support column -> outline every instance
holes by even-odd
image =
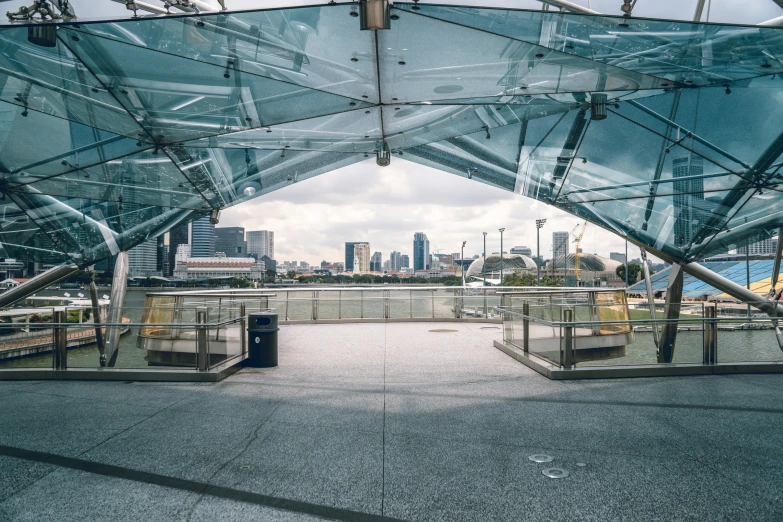
[[[653,336],[656,347],[660,347],[660,342],[658,325],[654,322],[656,319],[656,310],[654,300],[654,293],[651,281],[649,267],[647,261],[647,254],[644,248],[640,249],[644,275],[648,298],[648,305],[650,313],[650,317],[653,322],[652,327]]]
[[[115,264],[110,297],[110,305],[107,323],[112,324],[119,324],[122,320],[123,303],[126,296],[128,271],[129,267],[128,262],[128,251],[118,253]],[[107,327],[107,332],[105,346],[105,352],[101,359],[101,366],[113,367],[116,363],[122,326],[115,326],[113,327]]]
[[[91,273],[90,294],[92,305],[93,322],[95,325],[96,342],[102,361],[105,355],[105,345],[103,337],[103,331],[101,327],[100,307],[98,298],[97,287],[94,280],[94,273]]]
[[[674,320],[679,319],[681,304],[684,274],[682,265],[675,263],[671,267],[667,288],[664,312],[664,319],[669,320]],[[659,363],[672,363],[678,328],[678,322],[664,324],[660,341],[657,353]]]

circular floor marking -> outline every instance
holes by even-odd
[[[552,462],[554,459],[554,457],[548,455],[542,454],[536,454],[528,456],[529,460],[534,462],[541,463]]]
[[[550,478],[555,478],[553,479],[561,478],[565,478],[569,476],[569,472],[563,469],[557,468],[549,468],[542,470],[542,474]]]
[[[432,329],[428,331],[434,333],[449,333],[458,332],[458,330],[452,329]]]

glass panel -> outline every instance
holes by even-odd
[[[383,103],[440,100],[456,98],[494,96],[499,93],[512,94],[523,94],[652,89],[668,85],[668,81],[608,65],[597,63],[581,57],[459,25],[447,23],[408,12],[399,12],[400,19],[391,25],[391,30],[379,32],[379,45],[385,52],[380,55],[381,82],[388,87],[383,90]]]
[[[144,139],[158,143],[170,143],[261,127],[349,110],[355,101],[341,96],[259,76],[229,67],[209,64],[164,53],[152,52],[139,47],[101,38],[82,38],[77,42],[71,42],[71,48],[104,85],[111,85],[113,94],[144,128]],[[71,30],[64,30],[72,36],[78,35]],[[360,100],[359,105],[369,105]]]
[[[139,20],[83,25],[78,28],[81,37],[100,36],[138,47],[161,52],[226,68],[228,58],[233,59],[233,68],[246,72],[358,99],[366,99],[376,104],[378,100],[377,74],[374,61],[375,45],[372,31],[359,31],[358,19],[350,14],[358,10],[358,6],[345,4],[222,14],[204,14],[198,17],[159,18],[154,20]]]

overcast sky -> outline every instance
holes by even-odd
[[[396,158],[389,168],[377,167],[373,159],[305,181],[226,210],[222,214],[220,226],[243,226],[247,230],[267,229],[275,232],[277,261],[294,260],[314,263],[343,260],[345,241],[369,241],[372,251],[382,251],[385,260],[393,249],[411,255],[413,232],[422,231],[428,235],[432,251],[446,253],[457,252],[463,240],[467,241],[466,256],[471,257],[482,252],[482,231],[488,231],[487,250],[493,252],[500,250],[499,227],[505,227],[504,250],[516,245],[536,246],[535,219],[541,217],[548,220],[541,234],[541,254],[550,257],[553,231],[571,231],[579,221],[575,217],[533,200]],[[753,24],[782,15],[783,11],[771,0],[710,0],[710,21]],[[633,15],[692,20],[697,0],[638,0]],[[617,236],[589,224],[582,245],[585,252],[606,254],[625,251],[625,242]],[[71,0],[79,16],[84,17],[125,16],[124,2],[116,3],[109,0]],[[318,4],[312,1],[245,0],[225,0],[230,9]],[[540,8],[540,3],[533,0],[512,0],[468,1],[453,0],[442,3],[484,5],[521,8]],[[591,7],[600,12],[619,15],[621,0],[592,0]],[[30,3],[12,0],[4,5],[11,7]],[[631,247],[630,258],[638,257],[638,249]],[[588,0],[571,0],[586,6]],[[146,0],[155,5],[163,5],[157,0]]]

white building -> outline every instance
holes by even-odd
[[[370,262],[371,260],[370,245],[366,243],[356,243],[354,246],[354,273],[364,273],[370,271]]]
[[[767,255],[776,253],[778,238],[773,239],[768,239],[753,243],[746,247],[741,247],[737,249],[737,254],[746,254],[746,250],[749,250],[748,255]]]
[[[180,263],[186,260],[191,257],[191,252],[190,245],[186,244],[177,245],[177,249],[175,255],[175,264],[174,268],[172,272],[178,267]]]
[[[174,277],[184,279],[236,278],[256,280],[263,278],[264,266],[263,262],[256,262],[255,258],[245,257],[221,257],[202,257],[194,258],[190,257],[178,263],[174,273]]]
[[[247,250],[248,254],[252,255],[256,255],[259,260],[264,254],[271,259],[275,259],[274,250],[274,231],[260,230],[262,231],[250,231],[246,232]]]
[[[517,254],[529,257],[533,256],[532,255],[532,250],[530,247],[524,246],[516,246],[510,249],[510,254]]]
[[[132,248],[128,252],[128,258],[129,268],[128,273],[129,277],[146,277],[159,276],[162,274],[157,271],[157,239],[150,239]]]

